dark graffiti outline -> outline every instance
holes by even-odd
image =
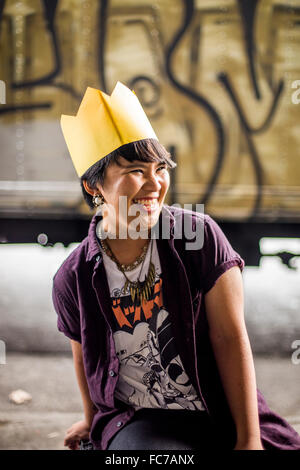
[[[222,122],[215,108],[201,95],[197,93],[191,88],[183,84],[181,84],[175,76],[172,69],[172,59],[178,45],[188,29],[192,20],[194,12],[194,0],[183,1],[184,8],[182,24],[179,27],[166,51],[165,56],[167,76],[174,87],[178,89],[183,94],[187,96],[200,106],[203,107],[211,118],[216,130],[217,138],[217,148],[216,161],[210,178],[203,196],[199,203],[206,204],[213,193],[213,189],[216,184],[224,162],[225,138],[226,138]]]

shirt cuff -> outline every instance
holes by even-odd
[[[241,257],[237,256],[237,257],[231,259],[224,262],[215,268],[215,270],[209,275],[208,276],[205,282],[204,290],[204,294],[206,294],[215,284],[218,278],[229,269],[234,266],[239,266],[239,267],[241,271],[242,272],[245,266],[245,262],[244,261]]]

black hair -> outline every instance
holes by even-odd
[[[83,180],[85,180],[90,188],[96,189],[96,184],[100,183],[101,187],[104,183],[105,177],[105,172],[108,166],[113,163],[120,165],[119,158],[122,157],[131,162],[135,160],[146,162],[159,162],[166,163],[169,168],[174,168],[178,165],[173,161],[172,161],[170,153],[166,150],[164,146],[155,139],[150,138],[133,142],[122,146],[110,153],[90,167],[80,178],[80,182],[84,198],[90,208],[95,209],[92,200],[92,196],[84,189]]]

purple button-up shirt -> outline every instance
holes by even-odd
[[[227,443],[228,449],[233,448],[236,440],[236,432],[234,423],[222,385],[209,336],[204,297],[219,277],[232,266],[239,266],[242,272],[245,262],[231,245],[219,226],[210,216],[164,205],[156,227],[170,227],[168,238],[163,237],[161,230],[157,233],[157,245],[162,271],[163,302],[172,319],[174,338],[184,367],[194,387],[201,398],[206,409],[216,427],[216,446],[221,440]],[[114,396],[119,370],[119,361],[117,357],[113,338],[112,325],[113,315],[106,273],[96,233],[97,224],[102,216],[95,214],[90,224],[88,235],[63,263],[53,278],[53,303],[58,316],[57,323],[58,329],[68,337],[81,343],[85,372],[91,399],[97,408],[91,428],[90,437],[95,449],[106,450],[112,437],[133,417],[135,411],[133,407],[118,400]],[[269,409],[261,392],[257,390],[261,437],[262,443],[265,449],[300,450],[300,437],[292,427],[281,417]],[[203,234],[203,245],[194,249],[186,249],[185,240],[178,237],[178,225],[186,216],[192,224],[193,233]]]

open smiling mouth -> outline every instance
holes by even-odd
[[[149,212],[156,210],[159,206],[158,199],[133,199],[133,203],[136,204],[140,205]]]

